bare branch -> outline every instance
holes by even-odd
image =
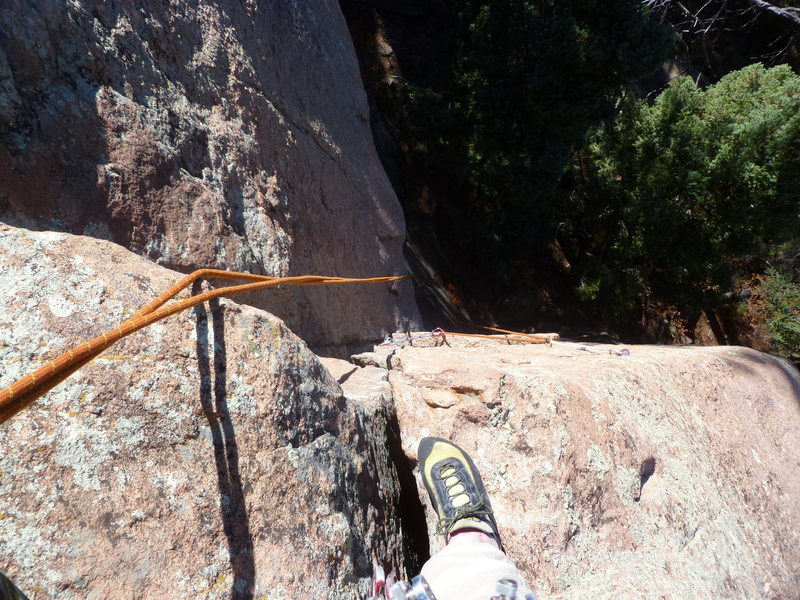
[[[792,7],[780,7],[763,0],[748,0],[751,4],[761,9],[786,19],[792,20],[795,24],[800,25],[800,9]]]

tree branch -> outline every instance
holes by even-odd
[[[780,7],[763,0],[749,0],[750,3],[756,7],[786,19],[792,20],[795,24],[800,25],[800,9],[791,7]]]

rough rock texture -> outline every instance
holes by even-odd
[[[269,2],[146,0],[134,3],[115,0],[5,0],[0,8],[0,221],[32,228],[65,231],[110,239],[171,268],[185,272],[205,266],[273,275],[324,274],[343,276],[375,276],[404,273],[401,251],[405,228],[400,208],[375,152],[370,132],[367,103],[350,38],[338,5],[325,0]],[[383,332],[417,325],[418,316],[409,281],[367,290],[309,288],[252,296],[245,301],[275,313],[311,345],[353,344],[383,337]]]
[[[440,546],[422,486],[412,476],[417,443],[424,434],[448,437],[468,449],[483,472],[508,551],[543,599],[636,598],[800,598],[800,376],[787,362],[744,348],[631,347],[631,356],[597,355],[567,346],[523,346],[459,338],[415,341],[413,347],[381,347],[347,361],[318,359],[277,319],[260,310],[222,300],[218,305],[171,318],[118,344],[3,427],[0,437],[0,567],[36,600],[114,598],[363,598],[373,558],[396,568],[419,562]],[[0,225],[0,385],[4,386],[63,349],[115,325],[179,276],[106,241],[57,233],[39,233]]]
[[[397,478],[385,445],[388,412],[381,405],[368,412],[342,397],[338,384],[281,321],[262,311],[222,299],[217,306],[175,316],[125,339],[3,426],[0,435],[0,568],[35,600],[200,598],[205,599],[360,598],[366,593],[373,555],[401,565]],[[72,345],[113,327],[180,276],[106,241],[57,233],[37,233],[0,224],[0,388]]]
[[[428,434],[452,439],[472,454],[488,487],[507,550],[542,598],[677,598],[800,598],[800,418],[800,376],[790,363],[749,349],[633,346],[630,356],[599,355],[564,346],[526,346],[454,338],[436,348],[433,340],[420,340],[412,347],[381,348],[352,358],[365,367],[342,382],[346,397],[351,395],[348,382],[358,382],[354,395],[387,377],[396,407],[405,452],[413,462],[419,439]],[[440,547],[431,511],[427,510],[432,552]]]

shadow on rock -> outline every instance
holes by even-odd
[[[400,519],[403,524],[403,542],[406,559],[405,569],[407,577],[411,578],[419,573],[422,567],[430,557],[430,536],[427,526],[424,508],[419,496],[413,470],[414,466],[404,453],[402,449],[400,427],[396,413],[392,411],[388,425],[387,440],[391,457],[396,469],[400,486],[400,499],[399,503]]]
[[[201,404],[209,425],[213,442],[224,531],[228,542],[234,584],[231,596],[232,600],[252,600],[254,596],[255,572],[252,535],[250,531],[243,487],[239,469],[239,456],[234,427],[227,407],[226,352],[224,333],[224,310],[216,299],[210,302],[213,338],[213,378],[211,371],[212,363],[209,342],[209,329],[208,314],[202,306],[195,309],[197,317],[197,346],[198,366],[201,380],[200,391]]]

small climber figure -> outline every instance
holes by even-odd
[[[513,562],[505,555],[491,505],[479,472],[469,455],[454,443],[441,438],[427,437],[421,440],[418,449],[418,459],[421,476],[439,520],[439,533],[445,536],[446,546],[425,562],[421,573],[436,600],[488,600],[492,598],[534,600],[534,596]]]

